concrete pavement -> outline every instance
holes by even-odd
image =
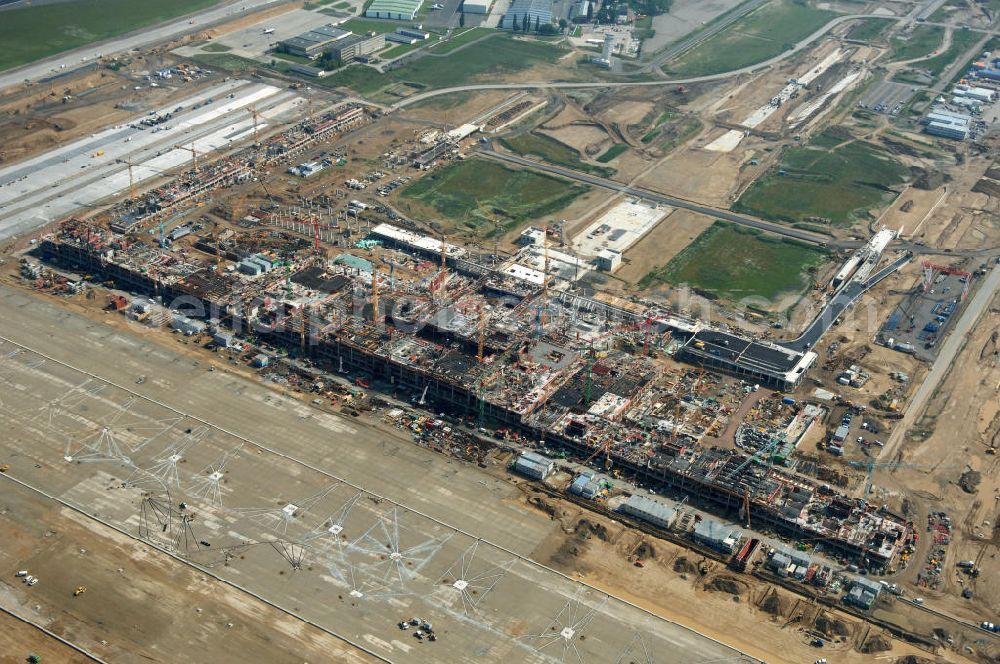
[[[586,661],[618,661],[638,632],[649,650],[660,652],[665,664],[699,661],[756,661],[719,642],[575,580],[528,557],[552,537],[559,537],[559,523],[522,505],[518,488],[475,467],[410,443],[405,435],[367,418],[342,417],[227,371],[208,371],[201,359],[155,342],[130,329],[104,324],[0,285],[0,311],[9,322],[0,341],[0,383],[6,386],[1,406],[10,434],[0,448],[10,475],[85,515],[141,537],[219,579],[394,662],[548,661],[567,644]],[[190,504],[197,536],[190,541],[143,533],[145,501],[163,494],[163,504]],[[433,621],[440,638],[431,648],[414,647],[416,639],[402,639],[395,621],[413,614]],[[229,456],[215,493],[203,491],[220,459]],[[121,490],[107,491],[109,476]],[[193,545],[204,538],[211,548]],[[281,506],[296,512],[293,521]],[[556,639],[547,631],[557,623]]]
[[[273,5],[283,4],[284,0],[232,0],[224,4],[201,12],[183,16],[155,26],[146,27],[113,39],[86,45],[30,64],[3,72],[0,76],[0,90],[16,85],[23,84],[25,80],[36,82],[49,76],[54,68],[63,75],[92,61],[99,52],[103,57],[137,48],[141,48],[170,41],[175,38],[250,14]],[[67,69],[58,69],[64,63]]]

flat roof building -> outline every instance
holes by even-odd
[[[949,124],[936,121],[932,121],[925,126],[924,131],[928,134],[958,140],[965,140],[968,136],[968,127],[963,125]]]
[[[749,339],[719,330],[704,329],[699,331],[691,337],[682,349],[683,355],[692,363],[713,366],[779,389],[790,390],[799,384],[806,370],[814,363],[817,356],[813,351],[799,352],[767,342]]]
[[[327,24],[286,40],[279,42],[279,46],[288,54],[311,59],[316,59],[336,43],[351,36],[352,32],[338,28],[333,24]]]
[[[423,0],[374,0],[365,13],[365,17],[374,18],[398,20],[414,20]]]
[[[475,14],[487,14],[492,3],[492,0],[465,0],[462,6],[462,11],[466,13]]]
[[[675,509],[643,495],[635,494],[619,507],[619,511],[665,529],[670,529],[676,519],[677,513]]]
[[[552,23],[553,13],[553,0],[513,0],[497,27],[504,29],[515,29],[515,20],[517,30],[521,29],[525,15],[532,30],[535,24],[544,25]]]
[[[621,252],[614,249],[602,249],[595,259],[595,263],[598,269],[608,272],[614,272],[620,265],[622,260],[622,256]]]
[[[328,50],[333,57],[344,63],[351,62],[360,57],[369,55],[378,51],[386,46],[386,36],[380,33],[373,35],[352,35],[333,44]]]
[[[514,471],[533,479],[543,480],[554,471],[554,461],[551,459],[540,454],[532,452],[525,452],[519,456],[512,466]]]
[[[732,528],[711,519],[703,519],[696,525],[691,537],[697,542],[724,553],[732,553],[739,542],[739,533]]]
[[[601,482],[596,479],[596,474],[592,472],[585,472],[576,477],[568,489],[571,494],[578,495],[586,499],[593,499],[601,495],[603,488]]]

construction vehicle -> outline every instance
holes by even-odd
[[[74,590],[73,595],[75,597],[79,596],[85,593],[87,589],[83,586],[79,586]]]
[[[10,469],[9,464],[2,464],[4,465],[0,465],[0,473],[5,473]]]

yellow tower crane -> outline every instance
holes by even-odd
[[[189,152],[192,154],[193,164],[193,168],[196,173],[198,170],[198,166],[197,157],[198,153],[193,142],[190,147],[178,144],[178,145],[173,146],[177,149],[181,149]]]
[[[373,323],[377,328],[379,325],[379,293],[378,270],[377,266],[374,262],[372,265],[372,319]]]
[[[484,313],[484,310],[481,306],[479,310],[478,333],[478,343],[477,358],[480,363],[484,362],[484,353],[486,324],[486,317]]]

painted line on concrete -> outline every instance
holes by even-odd
[[[678,627],[708,641],[733,651],[740,660],[765,664],[764,660],[757,659],[725,643],[680,623],[665,618],[643,607],[621,598],[522,555],[501,545],[444,522],[439,519],[336,476],[324,470],[203,419],[186,413],[155,399],[135,392],[124,386],[41,352],[1,335],[0,340],[11,344],[84,375],[103,382],[136,397],[196,422],[203,424],[301,466],[422,517],[436,524],[477,541],[483,542],[531,566],[556,575],[572,583],[585,587],[594,592],[615,600],[661,622]],[[147,542],[158,549],[234,587],[241,589],[266,603],[310,624],[316,625],[302,617],[267,600],[239,585],[218,577],[195,564],[185,560],[151,542]],[[315,625],[321,629],[366,652],[365,648],[325,628]],[[125,532],[93,515],[87,515],[121,532]],[[63,500],[35,490],[64,504]],[[138,541],[146,542],[130,534],[124,533]],[[85,514],[77,508],[67,505],[73,509]]]

